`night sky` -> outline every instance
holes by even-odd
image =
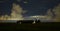
[[[13,0],[6,1],[4,0],[0,0],[0,15],[10,15],[11,14],[11,10],[13,2]]]
[[[45,15],[47,13],[48,9],[52,9],[57,5],[60,3],[60,0],[22,0],[19,2],[20,6],[24,9],[22,10],[26,10],[28,11],[24,14],[22,15],[27,16],[40,15]],[[8,14],[8,16],[11,12],[11,11],[13,0],[11,0],[8,2],[0,3],[0,13],[1,11],[0,16],[3,11],[3,14]],[[26,2],[28,3],[23,3]],[[7,13],[4,13],[5,12]]]
[[[25,2],[29,2],[27,3],[23,3],[24,1],[23,0],[21,1],[21,5],[25,10],[29,11],[24,15],[28,16],[26,15],[30,16],[37,15],[45,15],[47,13],[48,9],[53,9],[54,7],[55,6],[59,4],[60,0],[29,0]]]

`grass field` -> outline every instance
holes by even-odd
[[[16,23],[0,23],[0,29],[8,30],[8,31],[19,30],[21,31],[22,30],[22,31],[40,31],[40,30],[43,30],[44,31],[44,30],[52,30],[52,29],[54,30],[56,28],[58,27],[56,23],[38,23],[38,24],[29,24],[29,23],[28,24],[25,24],[25,23],[24,24],[16,24]],[[54,27],[52,28],[52,27]],[[57,26],[57,27],[56,26]],[[54,28],[54,29],[53,29]]]

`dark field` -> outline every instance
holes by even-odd
[[[54,30],[57,29],[58,26],[56,26],[60,23],[43,23],[31,24],[30,23],[24,24],[26,23],[22,24],[10,23],[0,23],[0,29],[2,29],[10,31],[16,30],[29,31],[34,31],[47,30]],[[54,28],[55,29],[53,29],[53,28]]]

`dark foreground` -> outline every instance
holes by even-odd
[[[46,30],[54,30],[58,28],[56,27],[58,27],[56,23],[52,23],[51,22],[47,23],[38,23],[34,24],[26,23],[28,24],[24,23],[23,24],[11,23],[0,23],[0,29],[2,29],[10,31],[16,30],[29,31],[33,31]],[[59,23],[58,22],[58,24],[59,24]]]

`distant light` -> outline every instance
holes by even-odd
[[[29,3],[25,1],[24,3]]]
[[[35,24],[36,22],[34,20],[32,24]]]

